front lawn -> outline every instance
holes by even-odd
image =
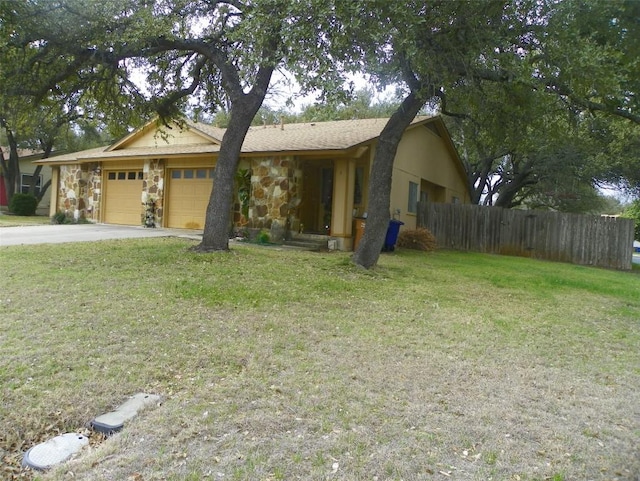
[[[47,216],[36,215],[34,216],[19,216],[0,212],[0,228],[5,227],[25,226],[30,225],[36,225],[51,224],[51,219]]]
[[[7,247],[0,249],[0,266],[4,282],[0,295],[0,386],[0,450],[5,466],[0,478],[18,477],[22,451],[61,432],[81,430],[93,417],[109,411],[137,391],[163,395],[164,404],[139,414],[120,434],[104,441],[93,435],[91,448],[74,460],[40,477],[49,480],[201,480],[335,479],[340,480],[628,480],[640,477],[640,277],[636,274],[515,258],[450,252],[422,253],[403,251],[381,256],[380,266],[371,273],[352,266],[346,253],[313,253],[239,244],[229,253],[193,254],[188,240],[163,238],[56,245]]]

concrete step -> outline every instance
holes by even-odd
[[[284,241],[284,245],[289,246],[296,247],[309,250],[321,250],[327,248],[330,237],[328,236],[308,234],[297,234],[290,239]]]

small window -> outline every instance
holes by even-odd
[[[413,182],[409,182],[408,208],[407,209],[408,213],[413,213],[413,214],[417,213],[418,191],[418,184]]]
[[[182,171],[180,170],[172,170],[171,174],[171,178],[174,179],[180,179]]]
[[[199,179],[206,179],[207,177],[207,170],[203,169],[200,169],[196,170],[196,178]]]
[[[209,172],[209,178],[213,179],[214,178],[214,174],[215,170],[214,169],[210,169]]]
[[[126,172],[118,172],[117,175],[117,179],[120,180],[126,180]]]
[[[138,180],[143,180],[143,172],[138,170],[137,175]]]
[[[459,197],[455,196],[452,196],[452,204],[459,204],[460,202],[460,201]]]
[[[109,172],[108,175],[108,180],[115,180],[116,178],[116,173],[114,172]]]
[[[26,174],[21,174],[21,193],[29,193],[30,186],[34,175]],[[42,176],[37,176],[35,186],[35,195],[39,195],[41,190],[42,182]]]
[[[184,172],[184,178],[187,179],[191,179],[194,177],[194,173],[193,170],[189,169],[185,169]]]
[[[136,180],[137,174],[135,171],[130,171],[132,172],[128,172],[127,175],[128,180]]]

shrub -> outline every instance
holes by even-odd
[[[63,224],[67,223],[67,217],[66,213],[62,211],[58,211],[52,216],[51,217],[51,223],[54,224]]]
[[[62,211],[57,211],[51,218],[51,223],[54,224],[71,224],[75,223],[73,217],[66,212]]]
[[[258,234],[256,240],[257,242],[261,244],[265,244],[269,243],[270,239],[269,233],[265,230],[261,230]]]
[[[35,215],[38,203],[38,201],[35,196],[29,194],[16,193],[12,197],[9,207],[9,211],[17,215],[26,216],[31,216]]]
[[[397,242],[398,247],[423,251],[432,251],[436,249],[437,245],[436,239],[428,229],[423,228],[419,228],[414,230],[404,230],[399,234]]]

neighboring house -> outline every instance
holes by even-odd
[[[339,250],[353,249],[354,219],[365,216],[368,204],[368,178],[378,138],[388,119],[364,119],[251,127],[243,145],[236,187],[233,217],[234,228],[270,229],[276,240],[289,233],[303,233],[330,235]],[[50,214],[61,211],[97,222],[134,225],[140,225],[151,210],[156,225],[169,228],[203,229],[205,213],[212,187],[212,176],[224,129],[187,121],[182,125],[162,126],[153,121],[110,146],[60,156],[38,162],[52,167],[53,200]],[[464,169],[441,117],[416,117],[406,131],[399,145],[394,165],[390,211],[409,228],[416,228],[416,203],[420,201],[468,203],[470,198]]]
[[[42,156],[42,152],[22,149],[18,151],[19,157],[19,162],[21,187],[19,192],[28,193],[29,184],[37,166],[33,164],[33,160],[39,160]],[[37,209],[38,214],[42,214],[47,215],[50,211],[50,207],[51,189],[47,189]],[[47,183],[51,178],[51,169],[43,168],[36,181],[36,189],[39,189]],[[4,207],[8,206],[8,198],[4,181],[1,169],[0,170],[0,206]],[[1,147],[2,151],[7,160],[9,156],[9,149],[5,147]]]

